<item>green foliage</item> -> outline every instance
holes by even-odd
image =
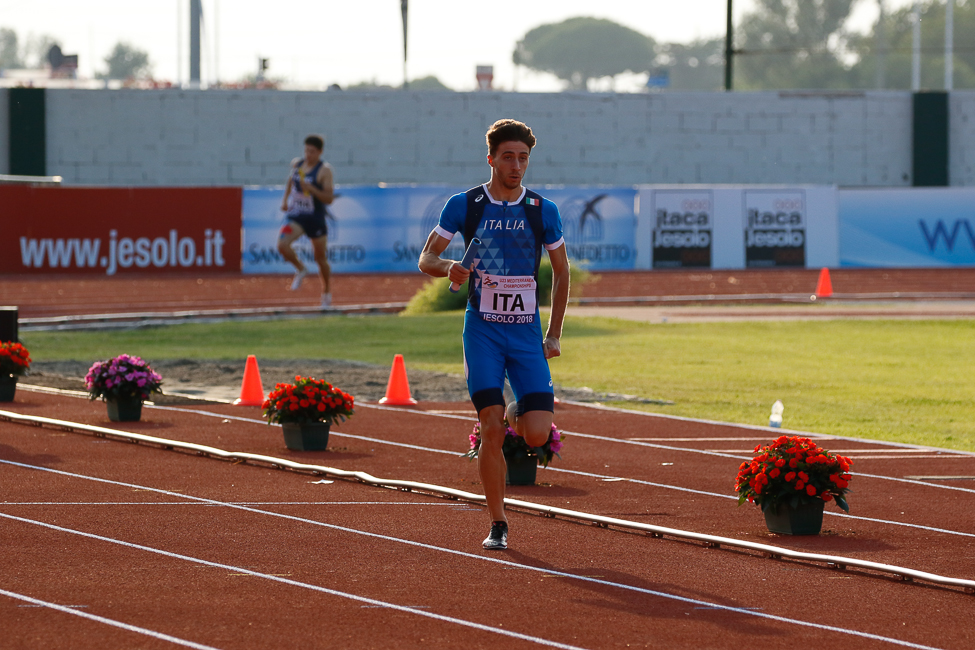
[[[556,24],[545,24],[530,30],[517,44],[513,56],[513,62],[539,71],[551,73],[568,82],[572,89],[586,90],[589,79],[613,76],[627,71],[640,72],[649,70],[653,64],[654,46],[652,39],[634,30],[609,20],[584,17],[575,17]]]
[[[656,67],[666,69],[670,75],[670,90],[716,91],[724,88],[724,54],[725,40],[723,36],[709,39],[699,39],[687,44],[674,43],[660,44],[657,48]]]
[[[452,89],[443,83],[435,76],[430,75],[425,77],[420,78],[409,81],[408,89],[412,91],[452,91]]]
[[[468,290],[466,282],[456,294],[449,291],[450,281],[446,278],[435,278],[425,284],[411,299],[403,315],[413,315],[466,309]],[[553,276],[552,266],[548,256],[543,256],[539,268],[538,284],[540,304],[544,306],[550,305]],[[581,264],[570,264],[570,286],[571,296],[580,297],[584,284],[590,279],[590,275]]]
[[[757,425],[767,424],[771,403],[780,398],[785,403],[784,428],[975,451],[975,434],[971,427],[975,405],[975,321],[857,321],[853,320],[671,324],[662,325],[603,318],[572,318],[570,307],[562,338],[562,356],[550,362],[555,380],[559,385],[673,400],[674,406],[626,403],[621,406],[682,416]],[[113,332],[22,332],[21,336],[35,363],[51,360],[94,361],[127,350],[151,360],[185,358],[242,360],[249,354],[271,359],[304,358],[348,359],[389,366],[394,354],[403,353],[412,368],[462,373],[462,311],[405,318],[394,316],[325,317],[303,320],[194,324]]]
[[[23,67],[23,61],[21,59],[17,34],[15,30],[7,28],[0,28],[0,69],[14,69]]]
[[[439,312],[461,310],[465,310],[468,293],[468,284],[464,283],[456,293],[449,292],[450,282],[449,278],[433,278],[426,283],[410,300],[403,314],[409,316],[421,314],[429,314]]]
[[[856,84],[862,87],[877,87],[893,89],[911,89],[912,55],[913,8],[909,5],[883,17],[883,22],[875,25],[871,34],[862,35],[852,40],[861,57],[852,70]],[[926,89],[944,89],[945,2],[929,0],[921,5],[921,86]],[[954,88],[975,88],[975,1],[956,4],[954,15]]]
[[[735,46],[744,52],[735,58],[735,88],[743,89],[848,88],[853,80],[841,58],[847,36],[843,29],[857,0],[756,0],[756,9],[744,16],[735,33]]]
[[[151,76],[151,66],[148,53],[124,42],[118,42],[104,60],[107,65],[107,72],[96,74],[97,78],[106,79],[125,80]]]

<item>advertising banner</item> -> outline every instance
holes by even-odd
[[[426,185],[422,186],[337,186],[335,199],[327,211],[329,263],[334,273],[387,272],[416,272],[419,255],[428,236],[439,221],[441,211],[450,197],[470,188]],[[556,203],[561,211],[568,256],[593,270],[633,268],[636,255],[634,235],[636,220],[634,205],[636,190],[632,188],[566,188],[539,188],[539,193]],[[277,252],[277,236],[285,220],[281,207],[283,188],[249,188],[243,190],[243,245],[242,268],[245,273],[291,273],[294,269]],[[293,247],[304,263],[314,263],[311,242],[303,236]],[[463,255],[463,237],[458,233],[444,254],[445,258],[460,259]]]
[[[804,190],[768,189],[764,190],[744,190],[743,195],[743,205],[745,240],[745,257],[746,267],[806,267],[806,199]]]
[[[652,268],[669,268],[710,267],[712,263],[712,250],[714,215],[714,198],[712,190],[657,189],[650,191],[650,212],[649,217],[652,221]]]
[[[0,185],[0,216],[4,235],[0,240],[0,273],[28,273],[32,274],[77,273],[108,275],[142,272],[183,271],[199,274],[239,270],[241,190],[236,188],[72,188]]]
[[[840,261],[843,266],[858,267],[936,267],[956,265],[975,265],[975,188],[898,188],[878,190],[843,189],[839,193],[840,231]]]

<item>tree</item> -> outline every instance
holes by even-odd
[[[569,18],[561,23],[542,25],[531,30],[517,43],[513,56],[513,62],[517,65],[524,65],[535,70],[551,73],[566,81],[571,89],[586,90],[590,79],[617,75],[628,71],[637,73],[647,71],[652,67],[654,56],[654,43],[650,38],[634,30],[608,20],[584,17]]]
[[[0,28],[0,69],[15,68],[19,68],[23,67],[23,62],[20,56],[18,37],[15,30],[7,28]]]
[[[149,61],[148,53],[123,42],[119,42],[104,60],[107,65],[107,71],[96,75],[99,79],[110,79],[121,80],[151,76],[151,65]]]
[[[669,43],[658,45],[655,65],[658,70],[666,70],[669,75],[669,90],[691,90],[710,91],[723,89],[724,79],[724,36],[708,39],[699,39],[687,44]]]
[[[744,16],[736,32],[736,46],[741,52],[735,59],[735,87],[744,89],[848,88],[853,80],[843,59],[850,35],[843,29],[854,6],[860,0],[755,0],[758,8]]]
[[[423,91],[452,91],[452,89],[440,81],[436,76],[431,75],[409,81],[408,88],[410,90]]]
[[[913,32],[913,7],[907,6],[885,16],[883,25],[876,24],[872,33],[859,36],[854,42],[860,54],[859,60],[853,68],[857,83],[863,87],[880,87],[892,89],[911,89]],[[921,6],[921,40],[922,50],[921,83],[924,89],[944,89],[944,59],[945,11],[944,0],[928,1]],[[957,3],[954,16],[954,88],[975,88],[975,2]],[[882,33],[886,36],[883,42],[876,37]],[[878,74],[878,66],[882,63],[882,73]]]
[[[58,41],[49,35],[42,34],[37,36],[29,35],[24,47],[23,64],[25,67],[38,69],[43,67],[48,64],[48,54],[52,46],[61,44]]]

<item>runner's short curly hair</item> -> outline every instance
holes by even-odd
[[[324,149],[324,136],[316,134],[311,134],[306,137],[303,144],[313,146],[320,151]]]
[[[525,123],[511,119],[502,119],[495,122],[489,129],[486,134],[486,139],[489,150],[489,154],[493,156],[496,152],[499,145],[504,142],[515,141],[519,141],[524,143],[531,149],[536,145],[536,139],[531,129]]]

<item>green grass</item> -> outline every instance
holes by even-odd
[[[648,324],[601,318],[568,318],[563,339],[563,357],[551,363],[555,381],[561,385],[673,400],[673,406],[640,405],[635,408],[682,416],[763,425],[776,398],[785,402],[784,428],[975,450],[975,324],[971,321],[874,321],[754,322],[683,324]],[[118,332],[24,332],[22,338],[36,360],[99,360],[125,351],[148,359],[181,358],[241,359],[249,353],[262,358],[338,358],[390,365],[394,353],[403,353],[409,367],[462,373],[461,344],[462,312],[423,316],[332,317],[309,320],[247,323],[193,324]]]

